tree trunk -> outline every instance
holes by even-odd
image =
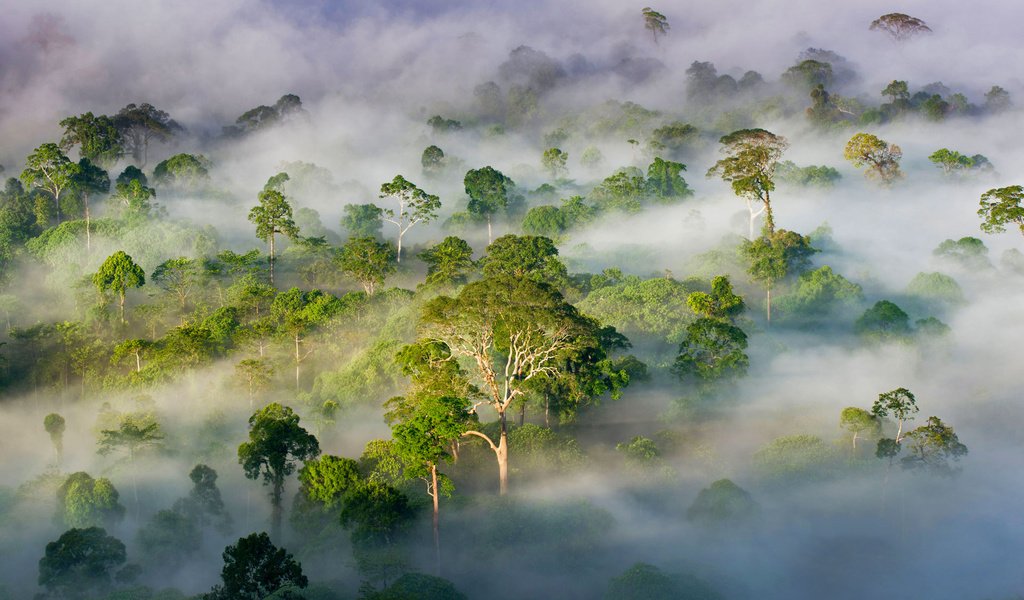
[[[507,429],[506,413],[502,411],[499,416],[500,424],[500,433],[499,442],[495,451],[499,470],[499,494],[503,496],[507,494],[508,490],[508,452]]]
[[[766,301],[767,317],[767,321],[770,326],[771,319],[771,288],[770,284],[767,288]]]
[[[282,505],[282,501],[284,480],[275,478],[274,485],[271,496],[272,505],[271,524],[271,538],[276,544],[281,544]]]
[[[546,428],[550,429],[549,410],[550,402],[550,398],[548,394],[545,394],[544,399],[545,397],[545,408],[544,412],[545,426]]]
[[[300,364],[301,360],[300,353],[300,338],[297,333],[294,338],[295,342],[295,382],[296,390],[298,390],[300,386]]]
[[[397,249],[396,262],[400,264],[402,252],[402,241],[403,233],[399,227],[399,232],[397,238]]]
[[[87,248],[87,252],[91,252],[91,242],[90,221],[90,217],[89,200],[87,192],[86,194],[83,194],[84,201],[85,217],[85,221],[86,225],[85,229],[86,233]]]
[[[488,245],[490,245],[492,241],[492,227],[491,218],[489,214],[487,217],[488,243]]]
[[[431,470],[433,511],[432,520],[434,547],[435,545],[435,574],[440,578],[441,568],[441,553],[439,541],[439,493],[436,464],[431,464]]]
[[[60,198],[60,192],[56,192],[58,193],[54,194],[55,202],[56,213],[57,225],[61,224]]]
[[[120,319],[123,326],[126,323],[124,314],[125,296],[125,291],[121,290],[119,293],[119,305]]]
[[[270,238],[270,245],[269,268],[270,284],[274,287],[274,273],[275,251],[275,238],[273,233],[271,233]]]
[[[766,189],[765,193],[765,197],[763,201],[765,216],[765,226],[769,237],[773,236],[775,229],[773,215],[770,203],[770,194]]]
[[[137,368],[136,371],[138,374],[141,370],[141,359],[140,354],[139,352],[135,352],[136,364]]]

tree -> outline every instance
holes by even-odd
[[[308,578],[303,574],[301,566],[285,549],[276,547],[266,532],[252,534],[239,539],[236,543],[225,548],[222,556],[224,563],[221,574],[222,584],[214,587],[212,591],[203,597],[207,600],[263,600],[281,588],[288,586],[303,588],[308,587]]]
[[[814,270],[802,273],[790,292],[780,302],[784,315],[798,320],[802,319],[813,320],[825,317],[838,306],[852,306],[862,301],[863,293],[861,286],[851,282],[826,265]]]
[[[43,422],[45,431],[48,433],[54,446],[56,458],[56,463],[58,467],[62,464],[63,444],[63,436],[66,426],[65,420],[60,414],[54,413],[46,415]]]
[[[722,600],[723,596],[701,580],[691,575],[674,575],[666,574],[657,567],[640,561],[610,581],[602,600]]]
[[[439,464],[450,459],[449,447],[465,433],[470,420],[470,401],[464,398],[446,396],[422,398],[416,401],[411,413],[400,422],[392,425],[395,453],[404,464],[403,475],[407,478],[417,478],[426,481],[428,495],[432,501],[432,526],[436,559],[436,571],[440,573],[441,558],[439,536],[439,497],[443,490],[439,482]]]
[[[35,188],[45,191],[54,199],[57,224],[61,223],[61,197],[63,193],[73,187],[80,170],[79,166],[68,158],[55,143],[44,143],[26,158],[26,166],[19,177],[26,187]]]
[[[764,212],[766,233],[770,236],[774,233],[774,222],[771,205],[770,193],[775,189],[774,174],[780,157],[789,145],[786,139],[763,129],[742,129],[721,137],[722,151],[726,156],[707,171],[707,177],[718,175],[724,180],[731,183],[734,193],[745,199],[750,215],[750,239],[754,238],[754,221]]]
[[[465,240],[454,236],[448,236],[443,241],[419,254],[419,258],[428,265],[426,284],[456,285],[466,283],[468,274],[476,265],[472,258],[473,250]]]
[[[271,187],[267,187],[258,194],[259,204],[251,209],[248,217],[250,222],[256,225],[256,234],[259,239],[269,243],[269,271],[271,286],[274,282],[275,246],[275,236],[280,233],[294,240],[300,234],[294,222],[291,205],[287,201],[283,193]]]
[[[143,269],[134,262],[130,256],[123,251],[119,250],[106,259],[97,272],[92,276],[92,281],[100,293],[108,291],[117,292],[119,299],[119,308],[121,323],[125,324],[124,311],[125,298],[127,289],[141,287],[145,282],[145,274]]]
[[[137,105],[133,103],[126,106],[113,117],[113,124],[121,135],[125,150],[131,153],[135,163],[144,168],[148,162],[148,148],[151,140],[165,142],[184,129],[165,112],[158,109],[147,103]]]
[[[91,215],[89,198],[94,194],[106,194],[110,188],[110,180],[107,172],[93,164],[89,158],[83,157],[78,164],[78,171],[74,178],[73,186],[83,200],[86,235],[86,250],[91,252]]]
[[[989,234],[1005,232],[1007,224],[1015,224],[1024,236],[1024,206],[1022,202],[1024,198],[1024,187],[1017,185],[992,189],[982,194],[978,214],[982,219],[981,230]]]
[[[393,198],[398,202],[398,210],[390,209],[384,209],[384,220],[395,225],[398,229],[396,261],[400,263],[403,237],[407,231],[420,222],[427,223],[436,218],[437,212],[441,205],[438,196],[428,194],[412,183],[408,181],[401,175],[396,175],[392,181],[381,184],[380,199]]]
[[[421,165],[425,176],[434,177],[438,175],[444,170],[445,164],[445,155],[442,149],[435,145],[431,145],[424,149],[421,159]]]
[[[86,472],[76,472],[67,477],[56,492],[58,521],[69,527],[83,527],[102,526],[111,527],[124,518],[125,509],[119,502],[119,493],[107,478],[94,479]]]
[[[383,223],[382,216],[383,210],[373,204],[350,204],[343,207],[343,216],[341,220],[341,226],[348,234],[349,238],[370,237],[380,241]]]
[[[877,179],[884,185],[890,185],[898,179],[904,177],[899,168],[899,162],[902,157],[902,150],[896,144],[890,144],[871,134],[863,133],[857,133],[848,142],[844,151],[844,157],[852,163],[857,168],[866,167],[865,176],[870,179]]]
[[[699,318],[687,328],[686,339],[680,344],[679,353],[672,367],[672,372],[683,381],[706,383],[737,378],[744,376],[749,365],[749,359],[744,351],[747,347],[747,336],[741,329],[729,323],[715,319]]]
[[[480,261],[485,277],[505,275],[518,278],[527,277],[557,286],[565,284],[567,276],[566,266],[558,259],[558,249],[549,238],[537,236],[520,236],[509,234],[500,237],[488,246],[487,253]]]
[[[420,323],[421,337],[444,345],[453,357],[464,357],[470,360],[473,376],[482,386],[485,397],[481,402],[490,406],[498,415],[498,441],[478,429],[468,430],[462,435],[482,438],[495,455],[498,464],[500,493],[504,495],[508,489],[508,444],[507,410],[528,393],[531,380],[559,376],[565,368],[563,357],[595,344],[599,328],[595,322],[584,317],[555,290],[546,284],[529,278],[499,276],[468,284],[456,297],[439,296],[425,304]],[[592,354],[592,361],[602,357]]]
[[[189,477],[193,484],[188,496],[177,500],[174,505],[174,511],[186,515],[189,519],[204,528],[211,523],[219,532],[226,534],[231,530],[231,517],[227,512],[219,489],[216,484],[218,475],[215,470],[204,464],[198,464],[189,472]]]
[[[946,148],[942,148],[934,152],[928,157],[930,161],[938,167],[942,169],[944,175],[949,176],[955,174],[961,174],[976,167],[974,158]]]
[[[139,517],[139,504],[136,475],[135,459],[139,451],[158,445],[164,437],[157,422],[150,419],[140,419],[136,417],[128,416],[123,418],[117,430],[101,430],[100,435],[98,452],[103,456],[121,450],[127,451],[132,475],[132,484],[135,508],[135,518]]]
[[[689,521],[711,526],[736,525],[749,520],[759,511],[759,506],[749,493],[728,479],[721,479],[714,482],[708,487],[701,490],[695,500],[687,510],[686,516]]]
[[[706,318],[730,321],[743,312],[746,308],[742,298],[734,293],[730,280],[727,276],[717,276],[712,280],[710,293],[700,291],[691,293],[687,297],[687,306],[695,313]]]
[[[899,80],[893,80],[881,91],[881,95],[890,97],[892,105],[904,109],[909,107],[910,95],[907,81]]]
[[[150,216],[154,211],[154,205],[150,202],[156,195],[155,189],[145,186],[145,178],[137,179],[133,178],[125,182],[116,183],[116,192],[110,199],[117,203],[121,216],[130,222],[136,222]]]
[[[151,282],[175,297],[178,301],[182,314],[186,311],[188,299],[194,289],[202,285],[206,274],[198,260],[185,257],[169,259],[157,266],[150,278]]]
[[[753,241],[744,241],[740,252],[748,262],[748,274],[754,279],[763,283],[766,289],[766,320],[771,323],[772,307],[771,294],[775,284],[795,272],[802,272],[810,263],[810,257],[816,250],[811,246],[808,238],[798,233],[785,230],[779,230],[771,235],[764,235]]]
[[[235,371],[236,378],[246,386],[248,390],[250,410],[254,409],[254,401],[256,392],[264,390],[268,388],[274,371],[272,366],[266,361],[262,359],[245,359],[236,364]]]
[[[255,480],[262,477],[264,484],[271,486],[270,496],[272,507],[272,536],[280,540],[282,511],[282,498],[285,478],[295,471],[295,462],[308,460],[320,454],[319,444],[316,438],[299,425],[299,417],[289,408],[276,403],[272,403],[250,416],[249,441],[241,444],[238,449],[238,458],[247,478]]]
[[[378,287],[383,285],[387,277],[396,271],[396,252],[394,246],[386,242],[377,242],[374,238],[368,237],[350,239],[342,248],[338,258],[342,271],[347,275],[359,281],[367,295],[372,296]]]
[[[138,542],[149,561],[155,566],[170,571],[180,567],[201,548],[202,534],[198,523],[187,515],[175,510],[163,509],[153,515],[147,524],[140,528],[137,535]]]
[[[914,394],[907,389],[902,387],[881,394],[872,406],[871,413],[877,420],[891,416],[897,420],[898,427],[894,441],[898,446],[903,440],[903,429],[905,422],[911,420],[913,415],[919,411]]]
[[[480,169],[469,170],[466,174],[464,180],[465,192],[470,198],[467,209],[470,214],[486,221],[488,232],[488,245],[492,240],[492,221],[495,215],[506,210],[521,199],[515,192],[515,183],[499,171],[489,166]]]
[[[656,157],[648,168],[645,186],[649,194],[664,202],[673,202],[693,195],[693,191],[689,187],[685,180],[679,174],[686,170],[686,166],[681,163],[666,160]]]
[[[153,172],[154,179],[156,184],[183,189],[191,189],[209,180],[209,170],[211,163],[209,159],[202,155],[179,153],[157,164]]]
[[[657,44],[659,35],[665,35],[670,27],[666,17],[662,14],[653,10],[649,7],[645,7],[642,11],[645,29],[651,31],[654,42]]]
[[[333,295],[317,290],[306,292],[294,287],[278,294],[271,306],[271,316],[277,322],[279,330],[291,338],[294,344],[295,374],[295,385],[298,390],[300,383],[300,368],[302,361],[313,351],[310,349],[303,353],[301,347],[305,335],[315,327],[329,321],[342,307],[341,302]]]
[[[999,86],[993,86],[985,95],[985,107],[989,112],[996,113],[1004,112],[1012,106],[1010,95],[1005,89]]]
[[[353,551],[359,570],[372,578],[388,580],[395,568],[406,570],[406,561],[400,550],[395,548],[401,534],[406,531],[414,518],[415,513],[406,495],[392,486],[377,480],[369,479],[360,482],[346,493],[340,515],[341,524],[352,529],[350,537],[353,545]]]
[[[903,339],[911,333],[909,322],[909,317],[900,307],[888,300],[882,300],[877,302],[860,317],[856,321],[854,325],[855,332],[871,339],[885,340],[896,339]]]
[[[115,346],[111,359],[111,364],[118,364],[128,357],[134,358],[135,366],[135,372],[139,374],[142,370],[142,354],[153,347],[153,343],[144,339],[136,338],[122,341]]]
[[[873,20],[868,29],[872,31],[878,30],[890,35],[893,40],[897,42],[902,42],[908,40],[917,35],[932,32],[925,22],[920,19],[901,13],[890,13]]]
[[[879,438],[881,433],[881,419],[873,413],[857,407],[845,407],[840,414],[840,426],[852,434],[851,440],[853,451],[856,452],[858,439],[862,437],[870,440]]]
[[[541,161],[544,168],[552,179],[558,179],[566,176],[568,172],[566,165],[569,154],[558,148],[553,147],[547,149],[543,152]]]
[[[106,116],[94,116],[91,111],[76,117],[68,117],[60,121],[60,126],[65,130],[60,142],[61,149],[68,153],[73,146],[78,145],[80,157],[108,168],[113,166],[125,154],[120,133],[115,126],[113,120]]]
[[[907,434],[905,438],[908,442],[908,455],[901,459],[901,466],[908,469],[922,469],[948,476],[956,474],[959,470],[953,463],[957,462],[960,458],[968,453],[967,447],[961,443],[953,428],[946,425],[938,417],[930,416],[926,425],[917,428]]]
[[[105,529],[97,527],[71,528],[62,534],[57,540],[46,545],[44,556],[39,561],[38,583],[50,592],[66,598],[94,598],[106,592],[111,583],[112,571],[126,561],[125,544],[108,534]]]

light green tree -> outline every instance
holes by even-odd
[[[125,324],[124,309],[127,289],[141,287],[145,282],[145,271],[133,261],[131,257],[123,251],[119,250],[106,259],[97,272],[93,276],[92,280],[97,289],[102,293],[112,291],[118,293],[120,320]]]
[[[902,157],[902,151],[898,145],[888,143],[874,135],[865,133],[857,133],[848,142],[844,151],[844,157],[857,168],[866,167],[865,174],[866,178],[878,180],[882,185],[888,186],[904,176],[899,167],[899,162]]]
[[[19,177],[26,187],[35,188],[45,191],[53,198],[56,211],[57,225],[61,222],[61,195],[74,186],[80,167],[69,159],[56,143],[44,143],[26,158],[26,166]]]
[[[982,219],[981,229],[987,233],[1000,233],[1005,231],[1007,225],[1016,225],[1024,236],[1024,233],[1024,191],[1024,187],[1017,185],[992,189],[984,193],[981,198],[978,214]]]
[[[57,413],[51,413],[46,415],[43,422],[45,431],[48,433],[54,446],[56,460],[58,467],[62,464],[63,446],[63,435],[65,431],[66,425],[64,417]]]
[[[256,236],[269,244],[269,273],[271,286],[274,282],[275,248],[276,234],[282,234],[294,240],[300,234],[293,220],[292,208],[286,199],[283,193],[276,189],[268,181],[268,186],[258,194],[259,204],[251,209],[248,217],[250,222],[256,224]]]
[[[765,230],[770,237],[773,233],[775,228],[770,195],[775,188],[774,174],[780,158],[789,145],[786,139],[763,129],[743,129],[731,133],[719,139],[722,146],[721,151],[726,155],[707,171],[707,177],[718,176],[730,183],[735,194],[745,200],[749,211],[749,238],[754,239],[754,221],[763,213],[765,217]]]
[[[401,258],[403,237],[412,227],[419,223],[428,223],[437,217],[437,210],[442,206],[438,196],[427,193],[411,182],[407,181],[402,175],[396,175],[392,181],[383,183],[380,189],[380,199],[391,198],[399,204],[397,210],[389,208],[383,210],[384,220],[395,225],[398,230],[397,242],[396,261],[400,262]]]

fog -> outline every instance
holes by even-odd
[[[580,460],[511,452],[511,499],[498,498],[493,453],[468,441],[452,471],[456,496],[441,499],[442,574],[470,598],[602,598],[611,579],[642,560],[671,575],[696,576],[727,599],[892,597],[1008,600],[1024,596],[1024,519],[1019,512],[1021,427],[1020,323],[1024,322],[1024,274],[1000,257],[1024,246],[1014,227],[993,236],[979,231],[978,198],[987,190],[1021,183],[1024,83],[1015,67],[1024,61],[1019,27],[1024,7],[1013,3],[744,1],[654,4],[672,27],[654,43],[637,6],[611,0],[438,1],[36,1],[0,0],[0,158],[4,177],[17,177],[34,147],[61,138],[60,119],[88,112],[111,115],[129,103],[152,103],[186,129],[171,142],[151,144],[146,171],[176,153],[201,154],[211,160],[210,179],[201,189],[156,189],[167,216],[123,237],[95,232],[91,253],[66,245],[10,261],[2,292],[17,301],[9,317],[16,328],[90,319],[85,293],[74,288],[116,250],[125,249],[149,274],[167,258],[212,256],[203,244],[239,252],[265,248],[246,217],[268,178],[296,162],[311,163],[330,176],[291,181],[284,187],[294,208],[315,209],[328,233],[341,241],[344,206],[377,202],[380,184],[401,173],[442,200],[439,218],[409,231],[400,270],[386,285],[415,290],[427,269],[413,257],[451,234],[465,238],[481,258],[488,244],[486,227],[446,228],[445,220],[466,208],[465,171],[490,165],[514,179],[529,208],[585,195],[621,167],[648,168],[650,130],[680,120],[701,131],[679,157],[693,197],[629,214],[611,211],[555,240],[571,273],[617,270],[641,278],[729,275],[748,309],[737,322],[749,336],[747,376],[704,400],[669,372],[679,344],[658,333],[626,333],[652,376],[590,406],[555,431],[579,444]],[[0,598],[33,598],[43,549],[63,532],[54,492],[68,474],[81,471],[113,481],[126,517],[108,531],[127,545],[128,562],[143,566],[136,583],[195,596],[218,584],[224,547],[251,532],[269,530],[268,488],[243,476],[236,449],[246,439],[251,400],[237,382],[236,363],[257,354],[250,341],[144,388],[112,384],[101,375],[63,375],[4,376],[0,410]],[[369,441],[391,437],[381,403],[409,386],[395,366],[370,364],[376,348],[414,342],[421,299],[395,296],[368,301],[310,336],[298,391],[288,342],[272,342],[273,383],[256,401],[293,405],[326,454],[358,458]],[[777,227],[808,234],[827,223],[832,237],[811,259],[861,286],[864,298],[809,325],[764,319],[764,288],[749,278],[735,248],[747,235],[747,208],[725,181],[704,176],[720,157],[718,137],[740,127],[762,127],[789,140],[783,161],[834,167],[842,177],[830,188],[779,183],[771,198]],[[929,121],[916,113],[888,122],[820,130],[805,117],[809,96],[778,81],[808,47],[840,54],[857,75],[828,89],[876,108],[889,81],[907,80],[911,95],[937,81],[981,108],[992,85],[1006,89],[1017,107]],[[869,408],[881,392],[912,389],[920,408],[911,429],[938,415],[969,449],[955,477],[934,476],[874,459],[874,443],[854,455],[838,418],[843,407]],[[188,472],[199,462],[214,467],[232,529],[204,532],[201,547],[177,566],[148,563],[137,531],[191,490]],[[361,582],[379,582],[359,570],[348,532],[336,524],[311,537],[288,523],[297,478],[287,481],[283,546],[294,553],[321,598],[357,598]],[[875,344],[853,334],[853,321],[878,300],[896,301],[914,321],[935,316],[951,329],[939,338]],[[104,403],[110,411],[152,414],[165,435],[161,448],[128,459],[96,452]],[[725,477],[748,491],[759,508],[754,519],[710,528],[686,517],[700,490]],[[796,435],[818,436],[831,456],[823,471],[775,478],[754,457],[774,439]],[[871,181],[842,157],[848,136],[864,130],[901,147],[903,178],[887,188]],[[686,69],[702,60],[738,80],[750,69],[763,75],[764,86],[707,102],[688,98]],[[235,138],[222,134],[242,113],[291,93],[301,97],[303,114]],[[541,90],[521,123],[488,114],[476,89],[489,81],[508,91],[526,83]],[[421,511],[407,536],[411,571],[434,573],[427,500],[416,480],[414,502]],[[897,44],[867,25],[894,9],[923,19],[934,32]],[[941,147],[988,157],[994,171],[948,178],[927,157]],[[950,275],[964,292],[962,304],[919,297],[906,288],[919,272]],[[34,373],[36,345],[4,332],[4,373]],[[982,267],[933,254],[940,242],[979,237],[989,251]],[[615,448],[638,435],[659,441],[658,459],[639,465]],[[66,417],[63,461],[58,467],[42,420],[51,411]],[[542,169],[541,153],[556,144],[568,152],[567,174],[556,181]],[[433,143],[443,149],[449,166],[436,176],[425,174],[420,156]],[[279,240],[282,289],[307,284]],[[159,302],[157,287],[129,291],[128,309]],[[314,425],[316,402],[339,399],[338,415]],[[339,296],[360,288],[352,280],[333,278],[319,286]],[[521,216],[497,221],[494,234],[522,233]],[[426,124],[434,114],[462,124],[447,133]],[[624,104],[633,103],[658,114],[630,122]],[[525,421],[543,426],[542,409],[530,405]],[[592,146],[604,159],[594,167],[580,161]],[[110,204],[96,202],[94,218],[114,217]],[[536,51],[524,66],[514,60],[522,45]],[[793,277],[776,291],[784,299],[797,285]],[[129,154],[110,170],[111,179],[132,161]],[[383,237],[394,240],[394,226],[384,222]]]

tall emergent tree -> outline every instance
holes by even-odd
[[[343,246],[337,259],[343,272],[357,280],[362,286],[367,295],[372,296],[378,287],[383,285],[387,277],[396,271],[395,248],[388,242],[377,242],[374,238],[368,237],[352,238]]]
[[[479,169],[470,170],[466,174],[464,180],[465,191],[470,198],[467,209],[471,215],[486,221],[488,233],[488,245],[492,240],[492,221],[495,215],[505,210],[518,199],[515,190],[515,185],[512,180],[496,169],[488,166]]]
[[[140,168],[144,168],[148,161],[148,147],[151,140],[166,142],[184,129],[164,111],[157,109],[150,104],[146,103],[139,105],[133,103],[126,106],[114,116],[112,122],[120,134],[125,150],[131,153],[133,160]]]
[[[297,390],[300,385],[300,368],[302,361],[312,352],[311,348],[302,353],[302,346],[306,334],[318,325],[325,323],[341,309],[341,302],[333,295],[317,290],[305,292],[296,287],[278,294],[271,306],[271,316],[276,322],[280,331],[292,339],[294,346],[295,372],[295,385]]]
[[[460,284],[466,282],[468,273],[472,270],[475,264],[472,258],[473,250],[465,240],[454,236],[448,236],[440,243],[420,253],[419,258],[428,265],[426,284]]]
[[[754,222],[759,215],[765,213],[765,229],[768,236],[774,233],[774,222],[770,194],[775,189],[774,174],[780,158],[789,145],[786,139],[763,129],[742,129],[724,136],[719,140],[722,145],[721,151],[726,155],[707,171],[707,177],[718,175],[724,180],[731,183],[734,193],[746,201],[750,216],[749,227],[749,238],[754,239]]]
[[[53,198],[55,203],[57,224],[61,223],[61,195],[74,186],[76,177],[79,172],[79,166],[68,158],[56,143],[44,143],[26,158],[26,166],[20,176],[21,181],[28,187],[42,190],[50,194]]]
[[[425,340],[440,343],[455,357],[465,357],[470,360],[473,378],[479,383],[486,398],[475,406],[488,405],[497,413],[499,424],[497,441],[478,429],[471,429],[462,434],[482,438],[495,454],[498,465],[500,494],[508,492],[508,467],[507,410],[527,394],[533,379],[560,376],[566,367],[565,357],[591,349],[585,356],[594,361],[602,359],[597,339],[602,330],[597,323],[582,315],[548,284],[531,279],[502,275],[467,284],[456,297],[439,296],[424,305],[420,326],[421,337]]]
[[[62,464],[63,444],[63,436],[66,426],[65,420],[59,413],[49,413],[44,419],[44,429],[49,435],[54,446],[56,458],[56,463],[58,467]]]
[[[904,177],[899,168],[899,162],[902,157],[902,150],[898,145],[888,143],[874,135],[865,133],[857,133],[848,142],[844,151],[844,157],[852,163],[857,168],[866,167],[865,176],[870,179],[876,179],[884,185],[890,185],[898,179]]]
[[[907,389],[902,387],[880,394],[872,407],[871,414],[880,419],[891,416],[897,419],[898,427],[894,443],[899,444],[903,439],[903,429],[905,422],[911,420],[913,415],[919,411],[914,394]]]
[[[82,157],[78,164],[79,169],[73,179],[73,186],[82,198],[84,211],[86,235],[86,250],[91,252],[91,222],[90,197],[95,194],[106,194],[110,188],[110,179],[106,171],[90,162],[90,158]]]
[[[299,235],[299,231],[293,220],[292,208],[281,191],[272,186],[273,177],[269,183],[258,195],[259,204],[251,209],[248,218],[257,227],[256,234],[259,239],[269,243],[269,269],[270,283],[274,284],[275,242],[277,234],[283,234],[294,240]]]
[[[1008,224],[1016,225],[1024,236],[1024,187],[1017,185],[992,189],[986,192],[981,196],[980,207],[978,214],[982,219],[981,229],[988,234],[1004,232]]]
[[[762,283],[766,289],[766,318],[770,324],[772,312],[772,291],[776,283],[782,280],[792,273],[804,270],[810,263],[810,257],[816,250],[810,246],[810,239],[798,233],[781,229],[770,235],[764,235],[753,241],[745,241],[740,252],[748,263],[748,273],[753,279]]]
[[[280,539],[281,523],[283,507],[282,503],[285,478],[295,471],[295,461],[306,461],[320,454],[319,444],[316,438],[299,425],[299,417],[290,408],[277,403],[271,403],[251,416],[249,420],[250,427],[249,440],[238,447],[238,458],[247,478],[255,480],[262,476],[264,485],[271,485],[272,523],[272,535],[274,539]]]
[[[428,194],[411,182],[407,181],[402,175],[396,175],[391,182],[386,182],[381,185],[380,194],[380,199],[391,198],[398,202],[398,209],[383,209],[384,220],[395,225],[398,229],[397,244],[397,263],[401,260],[403,235],[419,222],[427,223],[436,218],[437,212],[441,205],[438,196]]]
[[[890,13],[873,20],[868,29],[872,31],[878,30],[888,34],[895,41],[900,42],[905,41],[917,35],[932,32],[923,20],[901,13]]]
[[[60,126],[64,128],[64,133],[60,142],[61,149],[65,152],[69,152],[75,145],[79,146],[79,156],[105,168],[112,168],[124,154],[124,150],[120,133],[114,124],[113,120],[104,115],[94,116],[91,111],[76,117],[67,117],[60,122]]]
[[[164,437],[157,422],[150,420],[149,422],[129,416],[123,419],[117,429],[100,431],[100,435],[98,452],[102,455],[106,455],[121,450],[127,451],[130,465],[135,509],[135,519],[139,518],[139,504],[135,460],[139,451],[159,444]]]
[[[441,560],[439,534],[439,497],[444,488],[438,481],[445,476],[438,472],[439,464],[451,458],[449,450],[455,441],[463,435],[470,423],[470,401],[464,398],[446,396],[421,398],[412,405],[411,412],[405,412],[402,420],[392,426],[395,453],[406,466],[402,473],[408,478],[419,478],[426,482],[428,494],[432,501],[432,523],[436,560],[436,568],[439,573]]]
[[[642,11],[645,28],[651,31],[654,42],[657,44],[659,35],[665,35],[670,26],[666,17],[662,14],[654,10],[649,7],[645,7]]]
[[[119,299],[120,322],[125,323],[124,312],[125,297],[127,289],[141,287],[145,282],[145,273],[141,266],[136,264],[130,256],[123,251],[119,250],[106,259],[92,279],[93,283],[101,293],[108,291],[117,292]]]

